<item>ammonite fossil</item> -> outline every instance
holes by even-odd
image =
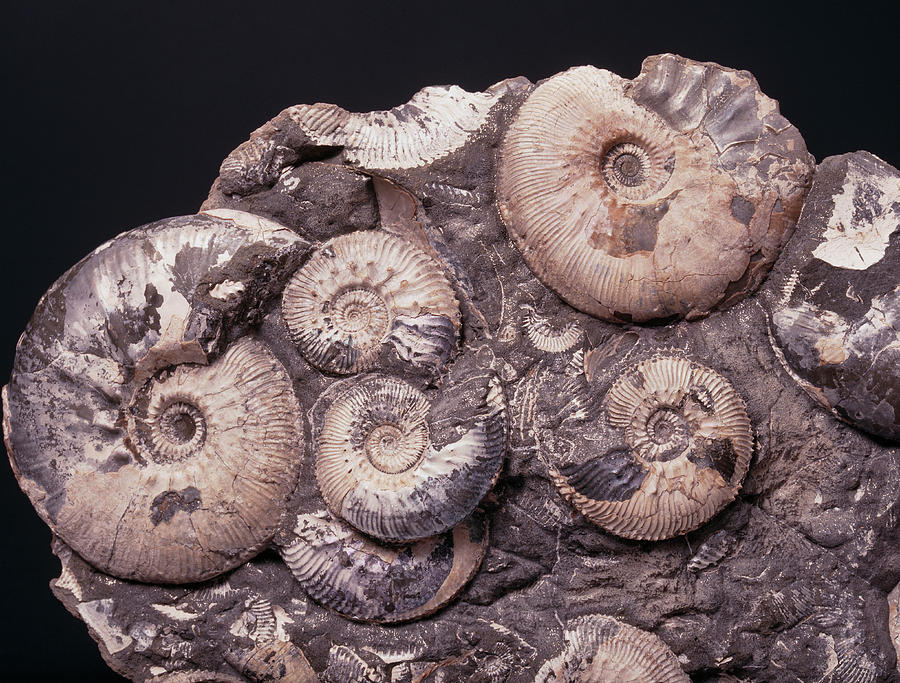
[[[575,308],[610,320],[643,321],[675,317],[695,317],[754,288],[773,262],[799,211],[814,166],[799,134],[778,112],[777,103],[763,95],[750,74],[668,55],[646,59],[641,75],[632,82],[593,67],[577,67],[546,80],[531,93],[505,136],[498,165],[497,190],[501,215],[531,270]]]
[[[432,613],[448,603],[474,575],[480,565],[487,547],[487,519],[479,512],[447,533],[403,546],[382,546],[370,540],[346,524],[333,518],[326,512],[299,515],[290,541],[279,550],[298,583],[316,601],[352,619],[386,623],[412,620]]]
[[[361,231],[331,239],[293,276],[284,290],[282,312],[293,339],[309,362],[324,371],[343,374],[358,372],[372,367],[386,344],[402,359],[414,365],[438,368],[446,361],[455,345],[460,322],[458,301],[441,269],[430,257],[401,238],[379,231]]]
[[[18,346],[13,377],[4,391],[4,434],[20,483],[45,521],[79,554],[100,569],[120,577],[161,582],[198,581],[239,565],[258,552],[272,537],[298,473],[304,435],[298,421],[299,408],[286,370],[264,345],[250,337],[240,339],[211,361],[205,352],[219,312],[216,296],[235,299],[249,283],[226,278],[239,273],[225,265],[250,245],[273,256],[295,248],[298,240],[289,232],[255,217],[232,215],[229,220],[203,215],[165,220],[124,234],[105,244],[66,273],[42,299]],[[241,227],[234,218],[257,228]]]
[[[900,246],[900,172],[868,152],[859,152],[825,159],[819,167],[796,232],[779,263],[779,284],[773,291],[771,325],[774,345],[790,374],[813,397],[841,419],[877,436],[900,441]]]
[[[430,402],[424,393],[400,379],[377,375],[364,378],[336,398],[327,411],[317,445],[316,476],[323,498],[333,513],[367,534],[384,540],[407,541],[425,538],[448,530],[470,514],[492,487],[498,476],[505,456],[507,435],[505,402],[498,378],[490,378],[484,383],[479,414],[459,438],[437,449],[432,442],[429,427]]]
[[[565,634],[566,648],[560,655],[546,662],[538,672],[535,683],[580,683],[584,682],[603,683],[607,682],[626,683],[688,683],[689,679],[682,669],[676,657],[666,644],[654,635],[605,615],[591,615],[573,619],[567,626]]]
[[[230,651],[226,657],[233,666],[252,681],[268,681],[284,683],[319,683],[319,678],[309,664],[301,649],[289,641],[274,640],[258,644],[256,647],[243,651]]]
[[[561,492],[590,520],[615,534],[634,539],[658,540],[684,533],[700,526],[734,498],[747,471],[753,448],[753,434],[743,401],[725,378],[708,368],[681,357],[660,355],[628,366],[603,399],[608,427],[620,435],[622,445],[602,454],[590,454],[550,472]]]

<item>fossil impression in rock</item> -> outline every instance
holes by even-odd
[[[891,438],[896,380],[896,172],[866,153],[824,162],[792,236],[814,168],[802,139],[747,72],[660,54],[633,80],[581,66],[536,84],[515,77],[475,94],[453,87],[427,88],[396,109],[357,115],[327,104],[290,106],[227,157],[199,215],[173,219],[121,235],[70,270],[44,297],[20,344],[2,416],[11,459],[22,486],[51,528],[62,571],[51,590],[85,624],[111,668],[137,681],[321,680],[530,682],[537,680],[891,680],[897,662],[888,631],[900,564],[900,447],[853,427]],[[812,357],[834,370],[828,376],[808,373]],[[843,418],[818,408],[809,391]]]
[[[254,285],[241,259],[252,248],[274,261],[297,249],[298,239],[285,229],[251,215],[222,218],[201,215],[167,220],[125,233],[102,246],[61,277],[44,296],[17,348],[13,377],[4,391],[4,435],[20,483],[45,521],[70,546],[98,568],[124,578],[163,582],[200,581],[240,564],[260,551],[273,535],[297,477],[304,436],[288,373],[265,345],[248,335],[223,349],[213,347],[230,312]]]
[[[668,55],[645,60],[641,73],[633,82],[594,67],[577,67],[544,81],[528,97],[505,136],[498,163],[497,190],[500,213],[527,263],[543,282],[578,309],[610,320],[639,321],[700,316],[738,299],[756,287],[773,262],[798,215],[815,165],[796,129],[779,114],[777,103],[763,95],[750,74]]]
[[[560,655],[546,662],[537,674],[536,683],[593,681],[602,682],[643,683],[650,681],[657,683],[686,683],[690,680],[683,671],[672,651],[656,636],[605,615],[591,615],[574,619],[567,627],[565,634],[566,647]]]
[[[373,542],[347,525],[324,512],[298,516],[291,541],[279,551],[297,581],[309,595],[322,604],[349,618],[365,621],[388,623],[412,620],[435,612],[453,598],[472,577],[480,565],[487,546],[487,530],[485,516],[476,514],[449,532],[413,544],[398,546],[383,546]]]
[[[745,405],[728,381],[713,370],[678,356],[659,355],[626,367],[604,398],[604,410],[609,427],[621,435],[621,445],[602,454],[588,454],[577,461],[552,470],[553,478],[563,495],[592,521],[623,537],[655,541],[691,531],[705,522],[735,497],[749,466],[753,448],[753,436]]]
[[[787,370],[811,396],[842,419],[880,437],[900,441],[900,259],[900,172],[870,153],[858,152],[825,159],[819,168],[795,235],[787,248],[779,285],[772,294],[771,338]]]
[[[379,231],[365,231],[337,237],[325,244],[291,279],[284,291],[282,312],[292,336],[309,362],[324,371],[346,374],[370,369],[376,362],[383,345],[389,345],[401,360],[439,370],[455,347],[459,320],[459,306],[453,291],[437,263],[403,239]]]
[[[337,397],[326,413],[317,448],[316,476],[322,495],[332,512],[368,535],[388,541],[411,541],[437,535],[453,527],[470,514],[493,486],[500,472],[506,451],[506,409],[498,378],[492,377],[483,383],[483,405],[476,419],[457,440],[437,449],[432,442],[428,423],[430,403],[423,393],[401,379],[380,376],[365,378]]]

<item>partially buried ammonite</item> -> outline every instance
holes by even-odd
[[[255,287],[249,281],[227,280],[230,261],[248,246],[277,260],[297,247],[298,239],[287,230],[257,217],[230,211],[226,218],[202,215],[170,219],[123,234],[97,249],[59,279],[42,299],[18,346],[12,380],[4,390],[4,435],[20,483],[43,518],[64,541],[98,569],[123,578],[176,583],[202,580],[237,566],[259,552],[273,536],[297,478],[303,441],[300,411],[287,371],[263,343],[247,335],[232,343],[217,358],[209,359],[205,349],[217,339],[215,297],[238,298]]]
[[[447,604],[476,573],[487,549],[487,521],[483,514],[477,512],[448,532],[412,544],[388,547],[380,545],[324,512],[298,515],[291,539],[280,548],[280,553],[296,579],[306,592],[318,602],[352,619],[386,623],[412,620],[431,614]]]
[[[641,75],[632,82],[593,67],[576,67],[546,80],[531,93],[505,136],[498,163],[497,194],[501,216],[529,266],[546,284],[577,309],[609,320],[632,321],[699,316],[754,289],[773,262],[797,217],[815,164],[798,133],[778,112],[777,103],[763,95],[749,74],[667,55],[646,59]]]
[[[613,441],[620,438],[621,445],[601,454],[590,453],[550,471],[562,494],[593,522],[618,535],[641,540],[658,540],[689,532],[705,522],[734,498],[748,469],[753,447],[752,429],[742,400],[727,380],[709,368],[677,356],[655,356],[627,367],[603,399],[606,417]]]
[[[460,321],[459,306],[453,290],[441,269],[430,257],[401,238],[379,231],[362,231],[334,238],[325,244],[292,278],[284,290],[282,312],[292,338],[309,362],[324,371],[342,374],[356,373],[373,367],[386,344],[403,360],[415,365],[438,368],[446,362],[455,344]]]
[[[480,412],[458,439],[437,449],[432,442],[429,429],[430,402],[424,393],[401,379],[376,375],[363,378],[336,398],[327,411],[317,445],[316,476],[323,498],[333,513],[367,534],[384,540],[405,541],[425,538],[448,530],[470,514],[496,482],[505,457],[507,434],[506,405],[497,377],[483,379]]]
[[[684,672],[671,649],[656,636],[606,615],[590,615],[573,619],[567,626],[565,633],[566,647],[561,654],[545,663],[536,676],[534,683],[688,683],[690,679]]]

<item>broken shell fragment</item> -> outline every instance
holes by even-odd
[[[430,257],[401,238],[380,231],[361,231],[331,239],[293,276],[284,291],[282,305],[283,316],[293,339],[309,362],[326,372],[349,374],[369,369],[375,364],[384,344],[389,344],[401,359],[418,366],[438,368],[446,362],[455,346],[460,322],[459,303],[441,268]]]
[[[291,642],[273,640],[242,651],[231,651],[226,654],[226,660],[239,671],[253,681],[269,681],[285,683],[318,683],[319,679],[301,650]]]
[[[17,477],[43,519],[67,544],[98,569],[123,578],[170,583],[200,581],[239,565],[260,551],[275,532],[298,473],[303,441],[298,405],[286,370],[262,343],[246,336],[227,347],[222,355],[209,363],[203,335],[212,331],[214,307],[205,312],[197,303],[216,272],[228,272],[229,264],[248,248],[258,253],[293,248],[299,241],[288,231],[253,216],[235,215],[228,219],[206,216],[179,217],[126,233],[105,244],[64,275],[42,299],[18,347],[12,379],[3,392],[5,439]]]
[[[316,476],[322,496],[332,512],[368,535],[388,541],[407,541],[425,538],[448,530],[470,514],[493,486],[499,475],[505,456],[507,433],[506,407],[499,381],[495,376],[484,383],[481,412],[461,437],[439,449],[432,444],[429,428],[430,403],[425,394],[404,381],[392,377],[368,376],[336,398],[327,411],[318,441]]]
[[[562,353],[571,349],[583,340],[584,333],[578,322],[571,319],[563,321],[554,320],[531,309],[526,311],[523,317],[522,324],[526,335],[531,344],[538,350],[550,353]]]
[[[788,372],[810,395],[843,420],[867,432],[900,442],[900,268],[900,172],[866,151],[826,158],[818,169],[796,233],[778,266],[783,278],[773,285],[771,327],[773,346]]]
[[[487,520],[479,512],[447,533],[407,545],[389,547],[376,544],[343,522],[324,512],[313,514],[302,514],[298,516],[292,540],[278,550],[302,588],[316,601],[351,619],[387,623],[413,620],[433,613],[448,603],[474,575],[480,565],[487,548]]]
[[[704,523],[735,497],[749,466],[753,445],[752,429],[743,401],[726,379],[710,369],[677,356],[657,356],[628,366],[603,399],[608,425],[623,445],[598,456],[590,454],[578,461],[550,469],[558,488],[589,520],[618,535],[640,540],[660,540],[688,532]]]
[[[502,93],[468,92],[457,86],[425,87],[404,104],[389,110],[364,113],[351,113],[333,104],[296,105],[285,112],[317,146],[342,146],[345,160],[364,169],[404,169],[425,165],[448,155],[462,146],[481,126]]]
[[[763,95],[750,74],[668,55],[647,58],[641,74],[633,82],[590,66],[573,68],[538,85],[521,107],[504,140],[498,165],[497,192],[501,216],[530,268],[551,288],[577,309],[609,320],[636,321],[704,315],[717,305],[734,301],[756,287],[775,259],[798,214],[814,165],[798,132],[778,112],[777,103]]]
[[[644,683],[689,683],[689,679],[682,669],[676,657],[669,647],[655,635],[605,615],[590,615],[570,620],[565,632],[566,648],[561,654],[545,663],[538,672],[534,683],[564,682],[569,683],[589,682]]]

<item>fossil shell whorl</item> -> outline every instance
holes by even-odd
[[[448,155],[463,145],[481,126],[501,95],[487,92],[470,93],[456,86],[426,87],[417,93],[406,103],[390,110],[365,113],[352,113],[332,104],[297,105],[287,110],[289,116],[316,145],[343,147],[345,160],[365,169],[404,169],[425,165]]]
[[[742,132],[749,135],[748,143],[766,135],[764,121],[749,126],[746,120],[777,110],[777,104],[762,95],[751,78],[732,86],[745,96],[729,93],[731,107],[685,131],[671,124],[645,80],[627,81],[608,71],[578,66],[539,84],[520,109],[503,142],[498,166],[497,193],[500,213],[530,268],[551,288],[577,309],[609,320],[638,321],[705,314],[726,297],[754,288],[772,262],[797,213],[813,168],[799,135],[770,143],[764,148],[774,157],[783,145],[790,149],[768,174],[744,169],[758,160],[726,158],[718,140]],[[709,108],[706,90],[690,91],[692,106]],[[764,104],[759,111],[749,105],[755,95]],[[718,127],[713,135],[705,126],[714,122]],[[715,66],[722,73],[738,73]]]
[[[617,535],[642,540],[658,540],[685,533],[704,523],[735,497],[747,471],[753,448],[752,428],[742,399],[724,377],[706,367],[675,356],[657,356],[628,366],[603,399],[608,422],[625,446],[550,471],[561,492],[590,520]]]
[[[289,641],[278,641],[274,640],[259,644],[250,649],[239,651],[229,651],[226,655],[226,660],[239,671],[253,681],[269,681],[285,683],[319,683],[319,678],[313,670],[301,649]]]
[[[550,353],[562,353],[575,347],[584,338],[584,333],[578,322],[572,319],[563,321],[554,320],[530,308],[523,314],[522,325],[526,336],[533,347],[538,350]]]
[[[273,536],[298,472],[304,432],[297,422],[299,410],[287,372],[263,344],[245,336],[210,363],[197,336],[210,331],[194,300],[214,268],[225,268],[242,249],[290,249],[298,240],[289,232],[263,220],[252,228],[240,225],[255,218],[236,214],[230,219],[202,216],[171,219],[124,234],[102,246],[58,280],[41,301],[18,347],[13,377],[4,391],[4,432],[15,472],[42,518],[75,551],[100,570],[123,578],[176,583],[203,580],[236,566],[256,554]]]
[[[366,370],[373,366],[385,343],[389,343],[400,358],[415,365],[438,368],[446,361],[455,345],[460,322],[459,305],[452,288],[438,265],[428,256],[402,239],[380,231],[362,231],[330,239],[292,278],[283,293],[282,313],[293,339],[307,360],[324,371],[345,374]]]
[[[343,522],[322,513],[299,515],[291,541],[279,549],[280,554],[302,588],[316,601],[351,619],[387,623],[413,620],[430,614],[447,604],[474,575],[480,565],[487,548],[487,520],[478,512],[449,532],[408,545],[387,547],[377,544]]]
[[[534,683],[577,683],[586,682],[603,683],[607,682],[626,683],[688,683],[690,679],[685,674],[671,649],[657,636],[605,615],[591,615],[577,618],[569,622],[565,632],[566,648],[560,655],[546,662],[539,671]]]
[[[370,376],[363,379],[337,397],[326,412],[317,447],[316,478],[322,495],[332,512],[365,533],[384,540],[407,541],[429,537],[448,530],[470,514],[494,485],[504,461],[507,435],[506,406],[498,380],[494,377],[485,385],[480,413],[460,438],[438,449],[432,444],[429,428],[430,402],[423,393],[404,381],[392,377]]]

